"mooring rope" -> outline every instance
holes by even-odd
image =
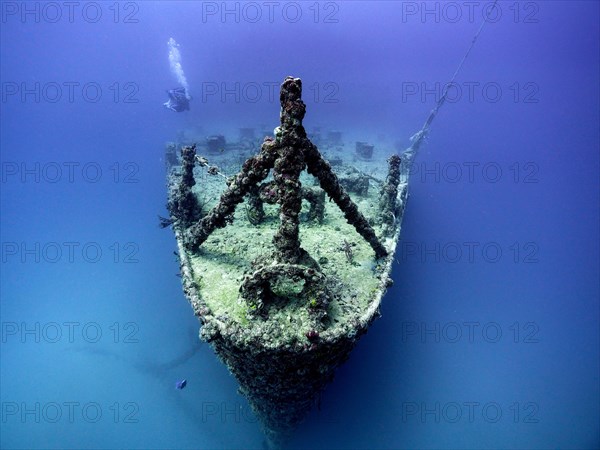
[[[412,142],[411,146],[402,153],[410,160],[411,160],[418,150],[422,142],[426,137],[429,131],[429,128],[440,108],[445,102],[449,88],[454,82],[462,68],[463,65],[473,48],[478,38],[482,31],[484,26],[488,21],[490,14],[496,7],[498,0],[495,0],[491,7],[486,13],[485,17],[473,38],[467,51],[464,55],[453,75],[451,79],[445,86],[442,95],[431,112],[422,128],[410,138]]]

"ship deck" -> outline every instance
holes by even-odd
[[[224,228],[215,230],[197,252],[185,254],[201,302],[216,321],[244,331],[242,339],[255,342],[258,338],[269,347],[308,345],[308,333],[316,328],[310,310],[311,297],[301,294],[304,281],[282,277],[271,284],[272,303],[267,320],[249,315],[249,306],[240,295],[240,287],[245,277],[256,269],[255,262],[268,260],[274,249],[273,237],[279,225],[277,205],[264,204],[266,219],[258,225],[251,224],[247,216],[247,202],[236,208],[233,222]],[[338,176],[343,177],[356,169],[370,178],[368,194],[360,195],[349,190],[349,195],[370,222],[391,255],[377,261],[371,247],[346,220],[337,206],[326,197],[324,218],[321,223],[307,221],[308,202],[304,200],[301,214],[300,235],[301,246],[318,263],[328,288],[334,295],[327,309],[327,316],[322,322],[322,334],[339,335],[354,333],[358,325],[381,298],[390,269],[401,220],[399,216],[395,236],[384,237],[378,220],[380,183],[376,180],[385,180],[387,163],[383,159],[375,161],[357,161],[333,168]],[[206,211],[210,210],[217,202],[226,185],[224,177],[208,175],[205,168],[196,167],[194,192]],[[223,155],[212,156],[210,163],[218,166],[227,175],[235,174],[240,167]],[[315,178],[305,172],[300,179],[305,187],[315,186]]]

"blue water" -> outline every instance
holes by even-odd
[[[254,3],[185,2],[76,3],[2,2],[1,41],[1,357],[1,446],[8,449],[263,448],[263,434],[233,379],[208,346],[196,340],[198,324],[182,292],[172,232],[157,227],[157,215],[166,215],[164,144],[183,128],[202,127],[203,132],[234,134],[239,126],[278,126],[278,85],[287,74],[303,78],[307,128],[337,129],[373,142],[379,151],[407,148],[467,49],[489,3],[388,2]],[[599,424],[599,6],[597,2],[500,2],[501,17],[487,24],[457,79],[461,91],[443,106],[416,161],[393,278],[395,283],[383,301],[382,316],[363,339],[290,444],[290,448],[420,448],[443,449],[508,448],[597,448],[600,443]],[[179,43],[192,100],[191,111],[179,114],[164,109],[165,90],[178,85],[169,69],[167,42],[171,36]],[[175,382],[186,377],[187,388],[175,390]]]

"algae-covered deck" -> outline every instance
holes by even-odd
[[[248,200],[236,207],[232,223],[213,232],[197,251],[189,253],[191,267],[203,301],[218,320],[231,321],[244,326],[248,338],[261,336],[274,346],[309,343],[309,333],[317,328],[311,309],[317,301],[306,292],[304,279],[285,276],[272,280],[269,293],[271,306],[268,311],[268,320],[248,320],[251,306],[241,297],[240,287],[245,277],[274,254],[273,240],[279,224],[279,205],[264,204],[265,217],[261,223],[253,224]],[[342,211],[332,202],[325,202],[323,220],[309,219],[310,203],[305,199],[301,211],[299,232],[301,246],[313,259],[324,276],[332,298],[327,307],[319,332],[351,333],[360,317],[364,315],[377,293],[385,264],[375,258],[372,248],[347,221]],[[383,235],[384,231],[380,220],[380,184],[372,179],[385,179],[386,165],[372,163],[369,177],[358,173],[354,179],[361,185],[361,193],[348,193],[352,199],[374,228],[377,235]],[[197,182],[194,191],[205,210],[213,208],[226,185],[222,178],[208,175],[205,168],[197,168]],[[315,185],[315,178],[305,173],[301,178],[302,186]],[[387,237],[386,248],[391,252],[392,239]],[[346,168],[340,174],[353,171]]]

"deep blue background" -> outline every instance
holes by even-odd
[[[390,153],[396,141],[405,148],[434,105],[435,95],[402,97],[408,83],[432,87],[450,78],[480,24],[483,3],[475,6],[475,20],[469,20],[467,6],[458,2],[463,17],[456,21],[448,4],[427,3],[440,17],[402,14],[422,2],[343,2],[318,4],[318,21],[313,3],[301,3],[302,18],[294,23],[282,16],[283,1],[277,5],[272,23],[262,2],[263,18],[252,24],[248,15],[202,15],[219,2],[121,3],[116,24],[113,3],[99,3],[103,17],[91,24],[92,8],[84,18],[81,3],[70,22],[66,6],[61,19],[51,24],[55,11],[41,3],[27,3],[41,15],[9,15],[16,2],[3,2],[1,29],[1,147],[2,175],[1,352],[2,448],[262,448],[262,434],[232,378],[206,344],[196,344],[197,323],[181,291],[172,232],[158,229],[156,214],[165,214],[164,144],[185,126],[201,126],[206,134],[222,131],[233,134],[239,126],[278,125],[279,107],[264,88],[259,102],[203,95],[207,84],[280,82],[288,74],[303,78],[308,112],[304,125],[338,129],[363,137]],[[438,173],[415,172],[391,289],[384,300],[382,315],[351,356],[291,444],[297,448],[593,448],[599,445],[599,286],[599,8],[597,2],[500,2],[503,17],[487,26],[456,82],[479,83],[472,101],[464,94],[441,110],[416,165]],[[168,67],[166,43],[170,36],[179,41],[193,100],[191,112],[177,115],[162,108],[164,90],[176,85]],[[64,252],[53,264],[51,254],[12,253],[14,243],[30,249],[62,246]],[[79,83],[70,102],[66,88],[60,101],[50,102],[52,83]],[[98,103],[85,100],[80,86],[97,82],[103,93]],[[97,243],[103,252],[97,263],[86,260],[80,249],[87,243]],[[80,170],[86,164],[103,169],[97,183],[90,182]],[[485,83],[497,83],[502,93],[496,102],[481,92]],[[196,347],[198,351],[184,364],[170,369],[167,363]],[[32,90],[39,82],[40,96],[7,93],[23,85]],[[496,263],[480,251],[485,245],[503,250]],[[327,83],[336,83],[335,103],[323,101]],[[491,182],[482,167],[502,168],[498,181]],[[190,383],[184,391],[175,391],[174,381],[185,376]],[[40,180],[20,171],[23,163],[35,172],[39,163]],[[79,323],[71,343],[64,322]],[[79,163],[71,183],[64,163]],[[71,263],[65,242],[79,243]],[[56,182],[50,181],[57,163],[65,169]],[[103,332],[100,341],[91,343],[95,326]],[[69,420],[67,402],[76,402],[73,420]],[[407,251],[415,247],[433,252],[416,255]],[[21,414],[39,404],[40,414]],[[477,246],[472,260],[467,253],[467,245]],[[103,414],[93,423],[94,404]],[[56,322],[64,334],[53,340]],[[39,338],[21,331],[39,328]],[[477,165],[470,181],[466,165]],[[466,322],[476,323],[471,340]],[[464,172],[452,183],[457,165]],[[411,334],[422,327],[435,333]],[[53,423],[58,403],[62,417]],[[137,342],[125,342],[130,331]]]

